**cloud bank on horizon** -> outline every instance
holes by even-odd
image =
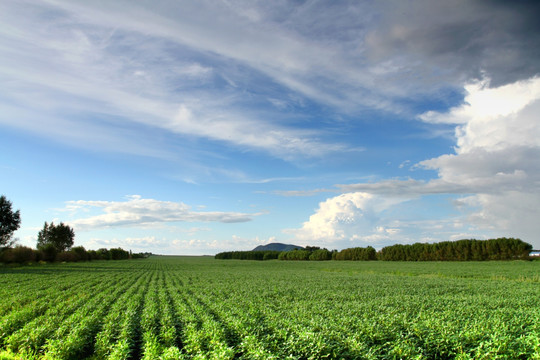
[[[16,156],[0,158],[0,166],[7,175],[0,183],[8,199],[34,207],[19,236],[30,246],[39,223],[64,216],[77,230],[83,246],[110,244],[168,253],[206,253],[250,247],[274,240],[335,248],[502,236],[519,237],[540,248],[537,204],[540,199],[540,31],[538,2],[468,1],[357,2],[161,1],[151,5],[141,1],[7,1],[0,4],[0,125],[5,155],[9,146],[21,147]],[[73,168],[60,180],[41,162],[31,162],[41,155],[60,159]],[[87,180],[94,191],[89,193],[76,185]],[[58,199],[56,204],[44,205],[49,198]],[[195,210],[186,204],[205,204]],[[103,177],[116,171],[116,179]],[[76,169],[86,163],[84,174]],[[62,181],[57,190],[50,183]]]

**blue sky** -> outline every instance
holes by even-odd
[[[37,234],[45,221],[66,222],[76,230],[75,244],[91,249],[115,247],[166,254],[212,254],[227,250],[248,250],[271,241],[335,249],[368,245],[379,248],[396,243],[433,242],[467,238],[518,237],[540,248],[539,210],[540,196],[540,62],[539,4],[525,1],[514,4],[497,1],[334,1],[116,1],[10,0],[0,2],[0,191],[21,211],[22,227],[14,234],[22,245],[35,246]]]

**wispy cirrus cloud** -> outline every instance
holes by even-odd
[[[112,138],[121,139],[123,130],[139,127],[162,130],[171,134],[207,139],[236,147],[242,151],[246,149],[260,150],[285,159],[293,159],[297,156],[319,156],[331,152],[348,150],[346,145],[324,142],[318,130],[302,130],[280,123],[278,112],[250,111],[250,102],[267,94],[256,95],[251,88],[246,99],[245,77],[254,70],[242,72],[235,68],[253,66],[251,59],[245,63],[237,63],[248,50],[230,49],[232,37],[246,29],[234,22],[236,15],[231,13],[226,16],[229,21],[206,29],[203,17],[195,23],[189,7],[178,12],[185,21],[171,20],[168,13],[144,8],[138,4],[91,6],[87,3],[67,2],[52,2],[36,3],[29,1],[24,9],[6,6],[3,19],[7,25],[0,36],[13,46],[2,49],[4,55],[0,61],[0,76],[6,86],[0,104],[5,113],[12,115],[0,118],[2,124],[54,137],[59,134],[50,129],[62,129],[65,135],[58,138],[72,138],[88,133],[87,141],[74,141],[70,144],[93,142],[92,134],[105,133]],[[252,40],[247,42],[250,49],[270,35],[263,31],[245,33]],[[9,14],[18,11],[26,11],[28,24],[15,24]],[[38,113],[46,115],[41,117],[43,126],[35,126],[33,120]],[[275,47],[282,40],[286,43],[293,40],[272,37]],[[137,146],[119,146],[119,151],[135,150]],[[205,6],[190,9],[200,14]],[[150,148],[148,153],[155,156],[159,152]],[[108,145],[122,142],[101,141]],[[294,62],[283,60],[295,69]],[[153,147],[159,149],[161,145],[153,143]],[[41,31],[30,31],[37,26]],[[259,53],[261,59],[270,60]]]
[[[190,134],[224,142],[232,142],[237,146],[247,148],[264,150],[279,157],[287,158],[299,155],[310,157],[320,157],[330,152],[349,151],[362,151],[362,149],[355,150],[340,144],[324,144],[314,138],[315,131],[292,129],[247,118],[241,114],[224,116],[220,116],[213,113],[209,114],[199,106],[198,114],[183,103],[168,127],[175,132],[186,134]]]
[[[424,96],[443,102],[449,90],[481,72],[471,73],[470,68],[482,69],[492,76],[498,76],[505,64],[513,64],[513,78],[522,78],[534,71],[534,63],[528,62],[540,41],[535,32],[524,32],[535,24],[526,8],[499,5],[490,7],[468,2],[458,6],[417,2],[408,5],[359,3],[342,6],[338,4],[239,2],[164,3],[157,7],[137,2],[29,1],[2,4],[0,75],[3,85],[0,107],[9,116],[0,117],[2,124],[55,137],[46,129],[63,128],[66,134],[107,133],[114,139],[122,139],[122,130],[136,125],[190,137],[203,138],[244,149],[256,149],[290,160],[298,156],[316,156],[359,148],[326,139],[318,129],[298,126],[280,111],[285,104],[299,104],[306,100],[331,107],[339,113],[354,113],[363,109],[380,109],[391,112],[415,112],[407,106]],[[500,56],[483,57],[484,52],[512,54],[512,62],[496,63]],[[160,143],[147,145],[149,155],[159,155]],[[32,119],[41,114],[43,127],[33,127]],[[280,109],[260,108],[265,103],[279,104]],[[507,42],[495,41],[503,31]],[[527,37],[527,44],[513,40]],[[137,150],[135,145],[117,148]],[[94,121],[93,128],[87,124],[90,118]],[[315,125],[322,119],[310,118]],[[86,142],[96,142],[88,135]]]

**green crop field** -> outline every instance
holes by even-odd
[[[212,258],[182,257],[153,257],[145,260],[103,261],[79,263],[34,265],[19,267],[0,267],[0,359],[327,359],[540,359],[540,262],[513,261],[505,262],[316,262],[216,260]]]

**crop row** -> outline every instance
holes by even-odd
[[[154,258],[146,260],[105,264],[99,262],[66,266],[60,264],[29,269],[24,273],[6,272],[0,282],[12,286],[10,292],[3,288],[0,300],[0,358],[55,359],[278,359],[363,358],[367,359],[400,358],[436,359],[457,358],[493,358],[540,359],[540,353],[540,283],[534,280],[535,263],[523,263],[523,274],[533,274],[526,282],[514,274],[485,266],[486,272],[464,274],[456,262],[454,272],[440,268],[436,272],[409,265],[394,269],[369,268],[344,263],[308,264],[273,262],[260,263],[233,261],[225,263],[211,259],[173,258]]]

